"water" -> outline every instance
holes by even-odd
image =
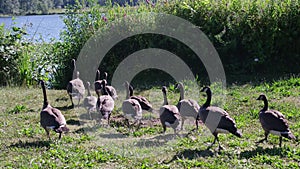
[[[4,23],[6,29],[10,29],[12,26],[23,27],[26,29],[27,33],[26,37],[29,41],[36,42],[42,42],[40,41],[50,42],[53,37],[57,42],[59,40],[59,36],[60,32],[64,29],[64,24],[61,17],[63,15],[33,15],[29,16],[16,16],[14,21],[12,17],[0,17],[0,24]]]

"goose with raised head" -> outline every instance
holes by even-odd
[[[72,61],[74,68],[74,72],[76,72],[76,78],[70,81],[69,82],[67,86],[67,92],[69,95],[71,100],[72,106],[73,108],[74,106],[73,98],[74,98],[78,99],[78,103],[77,106],[79,106],[80,100],[83,99],[85,91],[85,89],[84,85],[82,81],[79,77],[79,71],[77,71],[76,66],[75,60],[73,58]]]
[[[180,97],[178,102],[177,107],[180,113],[182,118],[181,129],[182,131],[184,123],[184,122],[187,118],[191,117],[194,119],[195,119],[196,128],[198,129],[198,120],[197,118],[198,112],[200,108],[199,104],[194,100],[192,99],[185,99],[184,96],[184,87],[182,83],[181,82],[176,85],[176,88],[180,90]]]
[[[141,125],[142,113],[142,108],[140,104],[137,100],[133,99],[131,99],[129,95],[128,85],[127,87],[128,81],[126,84],[126,81],[124,85],[127,90],[126,96],[126,100],[123,101],[122,106],[122,111],[123,111],[126,122],[129,128],[137,123],[137,129],[139,129],[140,123]],[[130,125],[130,121],[133,121],[132,125],[131,123]]]
[[[107,119],[107,122],[109,126],[111,113],[114,108],[114,102],[113,98],[109,95],[106,89],[106,80],[102,80],[101,85],[102,83],[102,88],[101,88],[103,95],[99,97],[98,96],[97,103],[97,107],[96,105],[97,110],[100,114],[100,122],[102,118]]]
[[[263,129],[264,129],[265,133],[264,135],[265,135],[264,139],[261,140],[256,143],[260,143],[264,141],[269,141],[267,140],[269,133],[275,134],[273,135],[278,135],[280,139],[279,145],[281,148],[282,142],[282,137],[284,137],[290,139],[296,140],[296,138],[290,130],[289,127],[288,122],[285,117],[282,113],[276,110],[272,110],[268,108],[268,102],[267,97],[263,94],[257,98],[257,100],[261,100],[264,102],[264,106],[263,109],[260,110],[259,115],[259,119]]]
[[[105,86],[106,88],[107,93],[115,100],[119,97],[118,96],[116,90],[113,86],[107,85],[107,80],[108,74],[106,71],[104,74],[104,79],[101,81],[105,80],[106,84]],[[101,90],[102,92],[102,96],[104,94],[103,91],[105,90]]]
[[[88,93],[83,102],[84,107],[87,109],[87,113],[89,114],[90,118],[91,119],[92,119],[91,114],[92,111],[96,111],[96,109],[97,97],[91,95],[90,88],[90,82],[86,82],[87,84],[87,89]]]
[[[175,105],[169,105],[167,98],[167,89],[164,85],[162,88],[162,89],[164,100],[163,106],[161,107],[159,113],[160,111],[160,120],[163,127],[163,133],[165,133],[166,129],[166,127],[170,127],[173,128],[175,134],[180,130],[181,116],[178,109]]]
[[[44,100],[43,103],[42,111],[40,113],[40,123],[41,125],[45,130],[50,141],[50,130],[54,130],[57,133],[59,133],[59,139],[61,139],[61,136],[63,132],[68,132],[69,130],[70,129],[66,126],[66,122],[65,118],[59,109],[55,108],[52,107],[49,103],[47,99],[46,89],[45,86],[44,81],[41,80],[40,83],[42,88]]]
[[[220,144],[219,142],[218,135],[220,133],[231,133],[236,136],[238,137],[242,137],[242,133],[237,129],[234,119],[232,119],[226,111],[220,108],[215,106],[211,106],[211,101],[212,93],[210,88],[209,87],[205,87],[199,92],[205,92],[207,96],[207,100],[206,101],[201,107],[199,110],[198,117],[196,118],[200,118],[200,119],[211,132],[214,136],[215,137],[213,142],[209,148],[217,141],[219,146],[219,150],[223,149]]]
[[[101,88],[102,84],[101,85],[102,80],[100,80],[100,72],[98,69],[96,72],[96,78],[94,84],[95,91],[98,97],[100,97],[101,92]]]

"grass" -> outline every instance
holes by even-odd
[[[120,108],[122,97],[117,101],[111,125],[107,126],[104,120],[101,126],[87,118],[86,110],[81,107],[69,110],[70,102],[65,90],[48,90],[48,98],[51,105],[60,109],[66,117],[70,132],[63,135],[62,140],[57,140],[59,134],[51,133],[51,141],[47,139],[44,129],[39,126],[39,115],[42,105],[42,93],[40,88],[0,88],[0,147],[1,151],[0,156],[1,163],[0,168],[105,168],[219,168],[223,167],[252,168],[300,168],[300,149],[298,143],[284,139],[283,146],[278,148],[279,138],[270,134],[268,143],[256,144],[254,143],[263,137],[263,132],[258,119],[258,112],[263,106],[262,102],[256,100],[259,94],[264,93],[268,96],[270,108],[278,109],[285,115],[289,122],[290,127],[295,136],[299,138],[300,126],[300,78],[292,77],[287,79],[278,80],[270,83],[265,83],[258,85],[232,85],[226,89],[226,99],[218,94],[219,90],[216,86],[212,87],[213,95],[212,104],[222,104],[224,109],[235,119],[238,127],[243,132],[243,138],[238,138],[232,135],[220,135],[220,141],[225,150],[218,152],[217,146],[207,149],[208,145],[213,141],[213,137],[205,126],[200,125],[199,131],[186,135],[193,127],[193,121],[186,122],[185,130],[181,132],[179,136],[175,136],[172,130],[168,128],[166,134],[161,134],[162,128],[156,115],[147,114],[147,119],[143,121],[142,128],[136,132],[128,132],[122,120]],[[137,94],[147,96],[157,110],[162,103],[162,92],[156,87],[151,89],[141,91]],[[197,97],[190,86],[186,86],[186,95],[196,100],[201,104],[205,101],[205,97],[201,94]],[[176,104],[179,94],[171,85],[168,92],[171,104]],[[152,123],[148,123],[150,118],[154,119]],[[93,116],[98,115],[94,112]]]

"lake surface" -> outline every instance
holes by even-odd
[[[8,29],[12,27],[12,26],[23,27],[25,28],[28,34],[26,37],[29,40],[35,42],[37,41],[40,42],[43,40],[47,42],[50,42],[53,37],[57,41],[58,41],[60,32],[64,29],[64,25],[65,26],[61,17],[63,15],[33,15],[29,16],[15,16],[13,21],[13,17],[0,17],[0,24],[4,23],[6,28]]]

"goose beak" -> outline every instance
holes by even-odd
[[[261,100],[259,96],[256,100]]]

